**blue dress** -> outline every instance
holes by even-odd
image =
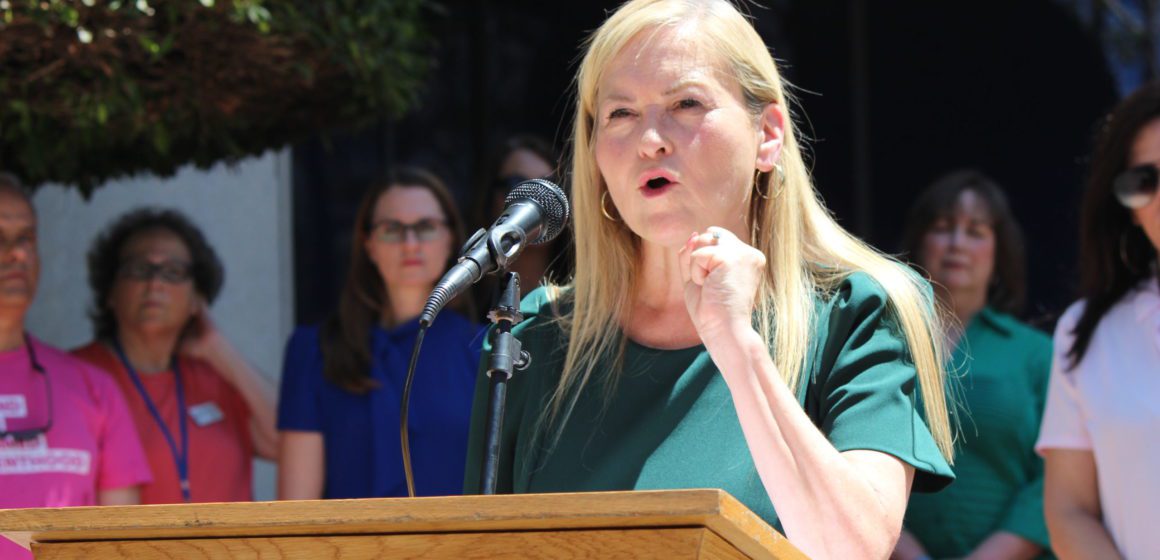
[[[324,438],[325,460],[324,499],[407,496],[399,436],[400,399],[411,352],[419,328],[417,320],[389,329],[373,327],[371,339],[373,361],[371,375],[381,386],[364,395],[354,395],[324,378],[318,326],[298,327],[287,344],[281,384],[278,418],[278,430],[320,432]],[[485,330],[450,310],[444,311],[427,331],[416,370],[410,401],[409,436],[417,496],[461,495],[474,387]]]

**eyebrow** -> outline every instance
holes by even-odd
[[[662,96],[666,97],[671,96],[683,90],[693,88],[703,88],[707,86],[703,80],[695,78],[684,79],[662,92]],[[614,92],[598,99],[598,105],[609,102],[630,102],[634,99],[626,94],[618,92]]]

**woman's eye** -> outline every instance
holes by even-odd
[[[699,100],[688,98],[690,99],[683,99],[677,102],[676,106],[680,109],[684,109],[700,107],[702,105]]]
[[[631,113],[628,109],[620,108],[611,111],[608,116],[610,120],[618,118],[626,117],[631,115]]]
[[[991,228],[987,226],[975,226],[968,229],[968,234],[976,238],[983,238],[988,236],[991,232]]]

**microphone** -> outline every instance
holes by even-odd
[[[508,267],[518,256],[526,245],[536,245],[549,242],[562,231],[569,217],[569,203],[563,191],[552,182],[542,179],[533,179],[516,185],[507,196],[503,213],[488,229],[480,229],[466,243],[458,261],[435,286],[420,316],[420,324],[425,327],[430,325],[444,305],[487,274]]]

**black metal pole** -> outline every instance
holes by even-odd
[[[500,447],[506,401],[507,384],[516,369],[523,369],[530,361],[528,354],[522,351],[521,342],[510,332],[514,325],[523,320],[519,310],[520,287],[518,273],[504,272],[494,298],[494,303],[489,315],[493,323],[497,325],[489,359],[488,373],[490,380],[488,407],[486,414],[484,455],[481,472],[481,494],[487,495],[496,494],[499,469]]]
[[[489,405],[487,413],[485,429],[486,439],[485,456],[481,476],[481,494],[492,495],[496,493],[498,476],[500,440],[503,424],[503,418],[506,404],[507,378],[501,375],[491,375],[490,380]]]

